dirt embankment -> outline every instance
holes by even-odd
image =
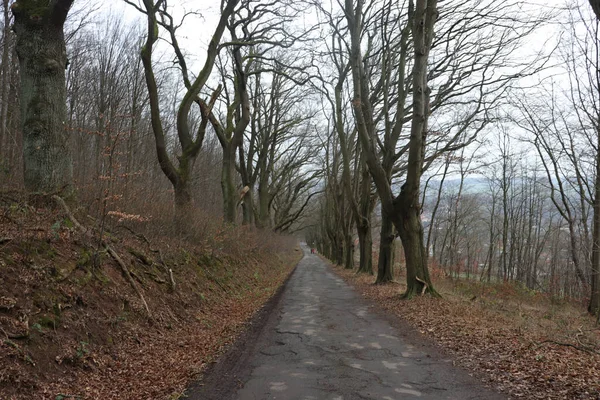
[[[4,196],[0,202],[0,366],[0,399],[115,399],[132,398],[177,399],[185,388],[244,328],[247,322],[285,280],[302,254],[291,239],[277,236],[265,238],[266,233],[242,228],[232,229],[220,228],[204,235],[210,239],[200,241],[178,238],[170,234],[147,236],[125,226],[112,229],[104,237],[104,244],[97,229],[84,233],[74,225],[63,209],[49,199],[30,201]]]

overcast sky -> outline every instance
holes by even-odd
[[[170,7],[177,22],[185,13],[191,11],[198,12],[202,15],[190,16],[179,31],[178,40],[189,56],[188,62],[193,73],[197,73],[201,66],[207,45],[218,21],[220,0],[169,0]],[[523,56],[527,57],[527,52],[538,52],[543,45],[552,46],[556,44],[558,33],[561,28],[560,24],[568,23],[568,12],[562,10],[556,23],[550,24],[539,30],[529,38],[527,45],[521,49]],[[109,13],[120,15],[125,15],[127,19],[133,22],[137,20],[145,27],[145,21],[139,12],[121,0],[112,0],[101,3],[98,16]],[[542,12],[554,7],[561,7],[572,6],[578,2],[574,0],[529,0],[527,8],[534,6],[534,10],[538,9]],[[535,85],[540,82],[542,75],[538,75],[527,79],[528,84]],[[87,0],[76,1],[77,7],[86,7]],[[587,7],[587,1],[579,0],[582,7]],[[590,15],[590,10],[586,8],[582,10],[585,15]],[[167,49],[167,45],[161,45],[161,49]]]

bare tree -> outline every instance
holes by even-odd
[[[202,102],[199,97],[209,78],[220,50],[219,44],[227,25],[227,21],[234,12],[239,0],[229,0],[224,3],[219,21],[210,41],[207,51],[206,59],[202,68],[194,79],[190,78],[186,61],[177,40],[176,31],[177,27],[168,11],[167,0],[143,0],[143,9],[130,1],[125,1],[146,15],[147,23],[146,41],[141,52],[141,58],[143,63],[149,97],[152,126],[155,139],[157,156],[161,169],[174,187],[176,214],[178,218],[185,218],[185,212],[192,201],[189,185],[194,163],[201,149],[207,127],[210,111],[220,93],[220,89],[215,90],[207,104]],[[176,111],[176,130],[181,152],[177,157],[178,165],[174,164],[167,147],[165,130],[161,115],[159,91],[152,58],[154,46],[159,38],[159,26],[166,30],[171,45],[175,54],[177,62],[186,91]],[[190,114],[192,107],[195,104],[203,104],[202,119],[194,135],[190,127]]]

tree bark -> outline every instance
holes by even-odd
[[[43,3],[32,0],[20,0],[14,3],[12,10],[15,18],[16,48],[19,61],[21,84],[21,120],[24,141],[23,152],[25,186],[29,191],[60,191],[64,189],[70,190],[73,176],[70,148],[70,137],[66,123],[67,112],[66,107],[66,90],[65,69],[68,63],[63,29],[64,23],[73,0],[56,0]]]
[[[427,73],[428,56],[433,36],[433,28],[438,15],[436,0],[417,0],[412,20],[412,26],[414,50],[413,85],[413,115],[411,123],[411,131],[406,179],[400,193],[394,200],[392,218],[401,238],[405,255],[407,274],[407,290],[403,297],[409,298],[416,295],[428,292],[434,295],[438,295],[431,282],[427,265],[427,255],[424,244],[423,228],[421,223],[420,186],[420,181],[423,164],[423,159],[426,142],[425,138],[428,127],[429,103],[430,90],[428,86]]]
[[[600,319],[600,147],[597,146],[596,162],[595,195],[593,203],[593,236],[592,253],[591,294],[588,311],[599,319]],[[600,132],[598,132],[598,144],[600,144]]]
[[[235,224],[236,222],[236,212],[237,196],[235,182],[235,176],[236,172],[235,165],[235,149],[232,149],[233,145],[230,141],[223,149],[223,155],[221,177],[221,184],[223,199],[223,213],[224,221],[228,223]]]
[[[347,269],[353,269],[354,267],[354,244],[352,235],[349,234],[344,237],[344,268]]]
[[[380,232],[379,261],[378,259],[378,272],[375,284],[387,283],[393,281],[394,251],[394,225],[390,219],[383,216],[382,220],[382,224]]]
[[[359,268],[357,272],[361,273],[365,273],[373,275],[372,250],[373,243],[370,225],[365,224],[357,225],[357,231],[359,242],[359,247],[360,257]]]
[[[600,0],[589,0],[591,6],[593,11],[595,14],[597,19],[600,20]]]
[[[2,66],[1,74],[0,99],[0,168],[5,168],[6,156],[7,154],[5,144],[8,143],[7,135],[8,119],[8,112],[11,75],[10,77],[11,67],[10,53],[11,43],[10,19],[9,6],[9,0],[3,0],[3,8],[4,26],[3,33],[2,56],[1,60]]]
[[[258,214],[256,224],[258,228],[269,228],[271,224],[270,217],[270,205],[271,197],[269,191],[268,176],[266,171],[261,171],[260,175],[258,191]]]

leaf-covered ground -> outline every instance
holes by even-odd
[[[374,277],[355,273],[339,267],[333,267],[335,271],[378,307],[407,321],[419,332],[453,355],[458,365],[472,371],[489,385],[515,399],[600,399],[600,330],[581,305],[553,301],[539,294],[507,284],[486,285],[475,282],[453,281],[447,278],[440,278],[434,283],[444,298],[438,299],[428,297],[416,298],[409,301],[400,299],[405,284],[395,283],[374,286]]]
[[[138,295],[115,261],[91,236],[82,234],[65,216],[63,211],[49,202],[39,204],[4,198],[0,203],[0,366],[0,399],[176,399],[186,387],[243,329],[254,313],[277,291],[301,256],[301,252],[290,239],[274,236],[264,241],[266,234],[252,230],[215,228],[201,241],[180,239],[164,235],[142,237],[127,229],[114,229],[106,239],[127,266],[136,285],[144,296],[151,313],[149,318]],[[174,291],[171,286],[168,268],[173,270]]]

